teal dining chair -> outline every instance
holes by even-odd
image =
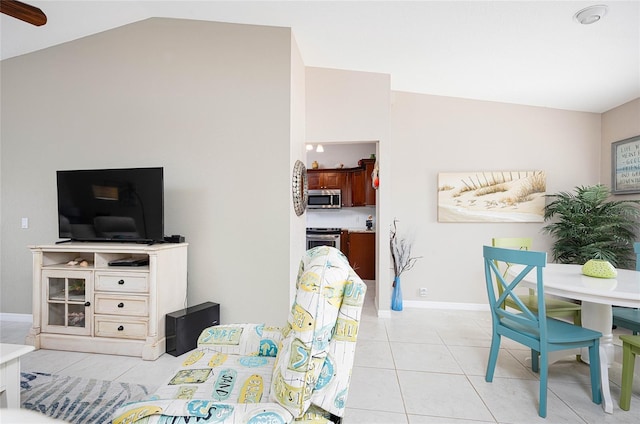
[[[636,308],[614,307],[612,309],[613,322],[614,328],[619,327],[626,328],[632,331],[634,336],[640,334],[640,309]],[[640,271],[640,242],[634,242],[634,251],[636,255],[636,271]]]
[[[502,336],[531,348],[532,370],[540,373],[539,400],[538,416],[545,418],[547,414],[547,389],[549,360],[548,353],[556,351],[587,347],[589,352],[590,373],[592,401],[597,404],[601,403],[599,340],[602,333],[546,316],[544,297],[543,270],[546,265],[546,252],[526,251],[483,246],[485,279],[492,319],[492,338],[485,380],[492,383]],[[532,311],[520,298],[517,290],[529,273],[533,273],[538,298],[537,311]],[[523,269],[513,276],[516,272],[503,273],[498,264],[522,265]],[[518,311],[505,309],[501,306],[508,297],[518,306]],[[503,288],[500,295],[495,287],[496,283]]]
[[[623,342],[623,355],[622,374],[621,393],[619,403],[621,409],[629,411],[630,407],[635,360],[636,355],[640,355],[640,336],[623,335],[619,337]]]

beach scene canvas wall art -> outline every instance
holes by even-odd
[[[438,222],[543,222],[546,190],[546,176],[544,171],[480,171],[472,172],[438,173]]]

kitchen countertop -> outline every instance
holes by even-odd
[[[348,228],[346,229],[348,232],[357,233],[374,233],[377,231],[374,229],[370,230],[358,228],[352,229]]]

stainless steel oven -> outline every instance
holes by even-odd
[[[337,248],[340,251],[340,235],[341,231],[340,228],[307,228],[306,234],[306,238],[307,250],[317,246],[321,246],[325,245]]]

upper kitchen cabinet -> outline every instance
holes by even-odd
[[[375,159],[363,159],[363,163],[365,167],[365,197],[366,205],[373,206],[371,205],[376,205],[376,191],[373,187],[372,175],[375,165]]]
[[[376,205],[376,192],[372,185],[372,177],[371,177],[375,164],[375,159],[363,159],[360,161],[361,167],[354,170],[352,174],[351,192],[352,198],[352,206],[372,206]]]
[[[308,181],[308,189],[344,189],[346,182],[346,172],[341,171],[322,169],[308,169],[307,173]]]
[[[351,206],[366,206],[365,181],[365,171],[362,169],[358,169],[353,171],[351,175]]]

